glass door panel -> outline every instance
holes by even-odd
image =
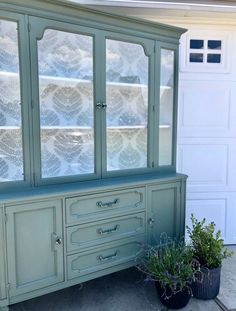
[[[94,103],[93,86],[93,38],[89,36],[49,29],[44,32],[43,38],[38,43],[39,96],[40,104],[41,148],[41,172],[42,178],[77,175],[82,174],[94,173],[94,114],[93,107]]]
[[[130,43],[107,39],[106,42],[106,102],[107,106],[106,110],[107,142],[107,171],[121,170],[147,167],[147,137],[148,115],[148,58],[145,54],[142,46],[138,44]]]
[[[160,90],[160,99],[159,122],[159,165],[172,165],[172,147],[173,125],[174,89],[174,51],[166,49],[161,49],[161,62],[160,83],[161,81]]]
[[[20,76],[19,69],[18,33],[17,29],[18,27],[17,22],[0,20],[0,182],[13,181],[19,181],[24,179],[23,157],[22,134],[21,103]]]

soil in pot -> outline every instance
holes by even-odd
[[[191,292],[190,294],[189,288],[185,287],[182,291],[180,291],[175,294],[171,294],[171,290],[168,286],[164,289],[160,284],[159,282],[155,282],[156,289],[160,299],[161,303],[167,307],[173,309],[180,309],[186,306],[188,303],[191,297]],[[171,296],[169,297],[171,298],[166,298],[165,292],[166,293],[168,297]]]
[[[203,300],[211,299],[215,298],[218,294],[219,293],[220,283],[221,267],[220,267],[212,269],[202,268],[201,269],[202,274],[200,276],[200,273],[197,281],[192,283],[192,288],[193,296],[199,299],[205,299]]]

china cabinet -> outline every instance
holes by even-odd
[[[60,1],[15,0],[0,4],[0,224],[0,309],[7,309],[8,305],[60,289],[134,265],[134,260],[145,243],[159,243],[159,235],[166,231],[170,236],[181,237],[184,233],[186,176],[176,173],[177,89],[178,83],[178,47],[180,35],[186,30],[179,28],[100,12],[88,8]]]

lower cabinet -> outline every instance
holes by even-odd
[[[184,233],[185,183],[186,176],[180,175],[176,178],[154,179],[124,186],[107,186],[101,189],[92,187],[90,191],[85,192],[81,190],[54,195],[54,199],[48,199],[46,194],[35,200],[26,196],[19,203],[17,200],[0,205],[0,309],[1,311],[1,301],[6,304],[18,302],[51,291],[71,285],[134,265],[136,259],[145,243],[156,245],[160,242],[160,236],[163,231],[170,237],[181,237]]]
[[[15,296],[45,287],[60,282],[64,281],[63,264],[62,226],[62,205],[59,199],[54,201],[46,201],[7,207],[7,238],[8,272],[10,287],[10,296]]]
[[[184,214],[182,210],[184,207],[184,202],[182,202],[182,198],[181,191],[184,191],[181,186],[181,182],[172,182],[174,183],[161,184],[153,185],[148,187],[148,192],[147,196],[148,200],[148,240],[151,245],[156,245],[160,243],[162,238],[163,240],[166,234],[169,237],[175,238],[175,237],[179,238],[184,235],[184,220],[180,217]]]

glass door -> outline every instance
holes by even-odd
[[[89,36],[61,31],[52,29],[47,29],[44,33],[42,39],[38,41],[38,62],[39,84],[40,119],[41,141],[41,170],[42,178],[87,174],[94,172],[94,129],[93,106],[93,38]]]
[[[29,123],[23,121],[28,120],[28,96],[27,98],[29,84],[28,63],[26,60],[28,56],[27,51],[24,46],[25,42],[25,32],[24,17],[18,14],[11,13],[7,13],[8,20],[0,18],[0,181],[1,187],[17,186],[22,187],[22,182],[25,185],[30,183],[30,169],[29,146],[29,139],[28,135]],[[4,14],[2,10],[1,14]]]
[[[0,142],[0,181],[15,181],[24,179],[23,172],[23,156],[22,133],[21,101],[20,80],[18,43],[17,22],[2,20],[0,20],[0,91]]]
[[[161,43],[156,47],[158,52],[156,56],[158,59],[159,69],[159,106],[157,118],[156,122],[156,126],[159,127],[158,132],[159,132],[158,139],[154,140],[157,147],[158,161],[157,166],[161,169],[168,169],[175,170],[176,148],[176,140],[177,106],[177,75],[178,71],[177,64],[176,60],[178,56],[177,47],[171,44],[165,44]]]
[[[84,176],[94,176],[96,171],[95,149],[94,106],[94,35],[86,28],[81,27],[77,25],[71,25],[63,23],[32,18],[32,25],[34,25],[31,43],[37,56],[32,70],[37,75],[38,83],[33,90],[38,99],[38,104],[35,110],[34,117],[39,126],[35,127],[36,133],[39,138],[39,143],[35,141],[35,153],[37,158],[36,165],[37,176],[39,183],[62,182],[84,179]],[[33,52],[31,57],[34,59]]]
[[[148,136],[149,86],[149,57],[145,54],[144,47],[140,44],[110,39],[106,39],[106,133],[106,170],[109,172],[144,168],[148,168]]]

